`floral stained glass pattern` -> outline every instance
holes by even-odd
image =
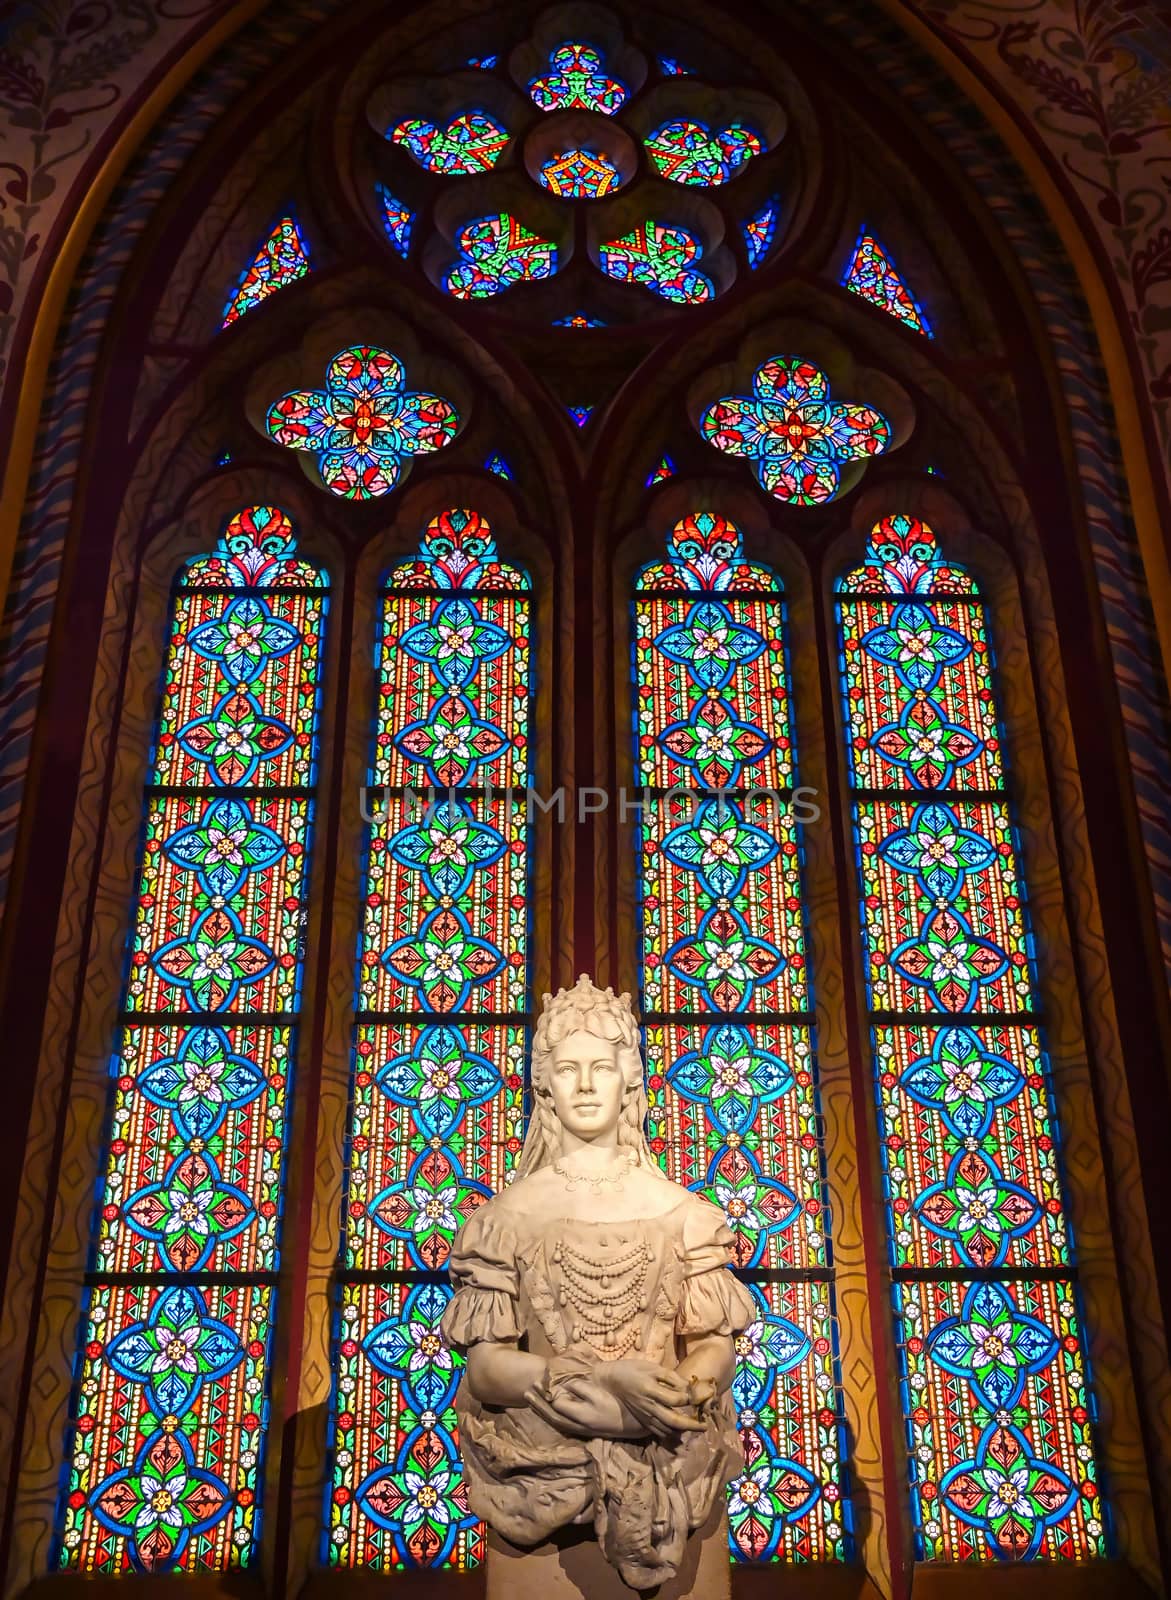
[[[834,498],[842,489],[843,470],[886,451],[892,433],[887,419],[872,406],[831,401],[828,377],[813,363],[796,356],[777,356],[762,364],[754,374],[752,395],[723,397],[708,407],[699,424],[703,439],[726,455],[750,459],[760,487],[784,502],[797,505],[816,505]]]
[[[893,316],[910,328],[931,338],[933,334],[922,308],[910,291],[886,249],[865,227],[860,234],[842,280],[846,288]]]
[[[715,288],[712,280],[694,265],[702,253],[700,241],[684,227],[665,225],[649,220],[623,235],[603,245],[599,252],[599,264],[606,275],[618,281],[639,284],[651,289],[663,298],[678,304],[701,304],[714,298]]]
[[[944,559],[930,527],[898,514],[874,527],[863,563],[838,583],[842,695],[854,786],[853,806],[890,1253],[919,1558],[939,1562],[1042,1559],[1087,1560],[1107,1553],[1092,1434],[1093,1412],[1077,1306],[1076,1263],[1058,1165],[1059,1136],[1037,1007],[1033,952],[1003,759],[993,660],[982,605],[969,574]]]
[[[439,1338],[438,1323],[450,1291],[439,1281],[457,1228],[500,1187],[521,1149],[527,1032],[529,703],[532,690],[529,583],[526,573],[499,560],[490,526],[475,512],[451,509],[428,524],[416,556],[394,566],[383,591],[376,668],[379,698],[372,748],[345,1202],[331,1431],[333,1460],[325,1538],[329,1564],[349,1568],[469,1567],[483,1559],[483,1528],[468,1510],[452,1404],[459,1364]]]
[[[509,133],[486,112],[472,111],[459,114],[442,128],[424,119],[408,119],[395,126],[388,134],[389,140],[405,148],[419,165],[431,172],[448,176],[472,174],[492,170],[508,142]]]
[[[444,274],[442,281],[445,290],[460,300],[490,298],[519,283],[539,280],[553,275],[557,269],[557,246],[528,229],[508,212],[472,221],[461,229],[456,240],[460,258]]]
[[[282,288],[307,275],[311,266],[308,247],[303,231],[294,216],[286,215],[277,222],[230,294],[223,314],[222,327],[226,328]]]
[[[691,121],[680,119],[661,124],[645,141],[648,153],[661,176],[672,182],[701,187],[714,187],[727,182],[753,157],[760,155],[763,147],[758,136],[745,126],[735,122],[715,132]]]
[[[326,580],[295,554],[292,527],[279,509],[256,506],[230,520],[215,552],[187,564],[175,589],[118,1040],[111,1064],[112,1120],[101,1180],[57,1565],[93,1574],[210,1570],[249,1565],[255,1557],[268,1405],[266,1373],[278,1266],[283,1167],[304,953],[305,891],[311,847]]]
[[[278,445],[315,455],[321,480],[330,493],[351,500],[375,499],[389,492],[409,470],[410,458],[439,450],[450,443],[460,425],[456,408],[440,395],[406,390],[404,368],[394,353],[374,347],[354,346],[340,352],[328,365],[325,390],[288,392],[268,408],[266,430]]]
[[[667,559],[647,565],[638,577],[633,610],[633,678],[639,817],[641,983],[648,1061],[649,1138],[665,1170],[724,1209],[735,1259],[760,1307],[760,1318],[739,1338],[735,1392],[744,1469],[728,1489],[732,1559],[751,1562],[849,1560],[851,1540],[833,1320],[832,1252],[825,1189],[801,881],[801,838],[793,807],[795,776],[786,669],[784,596],[772,570],[745,560],[739,531],[722,517],[702,511],[679,522],[669,537]]]

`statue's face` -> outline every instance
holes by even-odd
[[[553,1046],[547,1076],[547,1082],[557,1117],[563,1127],[579,1139],[592,1141],[611,1132],[617,1127],[625,1093],[625,1084],[619,1057],[619,1046],[585,1031],[574,1031]]]

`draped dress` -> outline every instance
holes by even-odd
[[[579,1383],[601,1363],[636,1356],[674,1369],[684,1353],[685,1336],[738,1334],[759,1315],[751,1297],[730,1271],[732,1237],[718,1207],[683,1188],[674,1207],[655,1217],[613,1222],[525,1214],[521,1184],[480,1208],[459,1231],[448,1266],[455,1291],[443,1318],[442,1333],[450,1347],[465,1353],[478,1342],[512,1344],[546,1358],[549,1376],[522,1407],[483,1407],[463,1383],[455,1398],[470,1508],[512,1544],[536,1545],[564,1525],[593,1523],[604,1553],[632,1588],[651,1588],[675,1574],[690,1531],[705,1524],[720,1492],[741,1467],[732,1399],[725,1391],[701,1410],[704,1427],[671,1439],[580,1439],[558,1428],[557,1395]]]

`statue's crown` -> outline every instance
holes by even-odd
[[[633,1018],[634,1014],[629,993],[615,994],[612,987],[608,986],[603,990],[597,987],[588,975],[581,974],[572,989],[560,988],[555,996],[547,993],[543,996],[544,1014],[554,1014],[569,1006],[579,1010],[588,1009],[599,1005],[609,1009],[618,1009]]]

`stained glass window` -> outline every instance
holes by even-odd
[[[909,1455],[910,1491],[920,1560],[954,1562],[1012,1558],[1087,1559],[1107,1553],[1092,1433],[1093,1405],[1079,1320],[1075,1253],[1062,1193],[1057,1130],[996,695],[995,670],[983,605],[970,574],[944,558],[930,527],[898,514],[874,527],[863,564],[839,581],[837,606],[844,715],[853,789],[853,813],[890,1251]]]
[[[649,220],[623,235],[603,245],[599,252],[599,264],[606,275],[619,281],[642,284],[674,303],[687,304],[703,303],[714,298],[715,290],[712,280],[692,265],[702,254],[699,239],[681,226],[668,226]]]
[[[621,179],[618,169],[605,153],[579,148],[575,148],[552,157],[541,165],[539,176],[541,184],[557,197],[574,200],[600,198],[619,186]]]
[[[556,48],[550,55],[548,73],[533,80],[528,87],[532,99],[542,111],[569,110],[586,110],[614,116],[627,97],[627,87],[605,73],[599,52],[587,43],[567,42]]]
[[[505,458],[497,452],[493,452],[485,461],[485,468],[489,471],[502,478],[511,481],[513,477],[513,473]]]
[[[286,215],[276,223],[227,299],[221,327],[226,328],[280,289],[308,274],[310,267],[308,247],[302,230],[293,215]]]
[[[913,330],[934,337],[924,311],[909,289],[887,250],[867,229],[863,228],[842,279],[843,284],[851,291],[895,317]]]
[[[88,1273],[57,1565],[91,1574],[208,1570],[249,1565],[256,1552],[268,1417],[268,1371],[275,1304],[289,1103],[300,1001],[316,775],[321,651],[327,604],[325,575],[296,555],[293,529],[281,510],[256,505],[230,520],[214,553],[182,568],[172,599],[166,666],[144,805],[144,826],[118,1033],[110,1069],[111,1110]]]
[[[873,406],[832,401],[828,376],[815,364],[799,356],[773,356],[754,372],[752,395],[726,395],[709,406],[700,420],[700,432],[707,442],[725,454],[750,460],[759,485],[778,499],[794,505],[816,505],[834,498],[841,490],[843,469],[850,463],[883,453],[889,445],[892,430],[886,418]]]
[[[579,329],[587,329],[605,326],[604,322],[600,319],[588,316],[583,313],[575,313],[554,320],[552,326]]]
[[[405,258],[409,252],[414,215],[412,210],[390,193],[384,185],[378,183],[376,190],[379,199],[382,223],[388,238],[399,254]]]
[[[661,458],[646,480],[648,488],[673,476],[676,470],[674,463],[671,457],[665,454]]]
[[[771,248],[779,219],[779,201],[773,198],[760,211],[743,223],[743,230],[749,266],[754,269],[760,266]]]
[[[419,165],[431,172],[452,176],[486,172],[496,165],[508,141],[508,131],[485,111],[469,111],[456,116],[444,128],[424,119],[413,118],[402,121],[387,133],[387,137],[407,150]]]
[[[590,419],[595,408],[587,405],[570,405],[566,409],[577,427],[584,428]]]
[[[557,271],[557,247],[528,229],[509,213],[500,213],[469,222],[460,232],[457,239],[459,259],[443,276],[443,287],[459,300],[491,298],[516,284],[550,277]]]
[[[663,124],[646,139],[646,148],[658,172],[669,181],[695,186],[713,187],[727,182],[754,156],[759,155],[763,148],[759,137],[744,125],[733,123],[715,132],[690,120],[678,119]]]
[[[460,423],[456,408],[442,396],[424,391],[407,391],[405,370],[395,353],[377,347],[353,346],[339,352],[328,364],[324,390],[299,390],[286,393],[270,406],[266,418],[267,433],[280,446],[316,456],[321,480],[331,493],[349,500],[367,500],[385,495],[406,475],[412,458],[439,450],[450,443]]]
[[[650,1142],[668,1174],[721,1205],[733,1235],[735,1260],[759,1305],[759,1318],[739,1339],[735,1395],[744,1465],[729,1491],[730,1546],[736,1560],[842,1560],[850,1555],[850,1524],[836,1360],[830,1227],[824,1183],[812,1008],[801,884],[801,831],[792,806],[796,772],[788,694],[783,592],[772,570],[745,560],[739,531],[722,517],[700,512],[674,527],[666,559],[644,568],[637,581],[633,620],[636,777],[640,810],[641,980],[647,1050]]]
[[[657,58],[660,71],[666,76],[683,76],[692,74],[692,69],[683,65],[675,58],[661,56]]]
[[[333,1458],[328,1510],[327,1560],[346,1568],[469,1567],[483,1559],[483,1528],[468,1511],[452,1403],[461,1364],[441,1341],[436,1327],[450,1294],[442,1275],[455,1231],[502,1183],[521,1149],[527,1027],[529,722],[532,685],[529,579],[499,559],[489,524],[473,511],[450,510],[428,525],[417,556],[394,567],[383,591],[376,657],[378,703],[370,766],[365,874],[331,1427]]]

